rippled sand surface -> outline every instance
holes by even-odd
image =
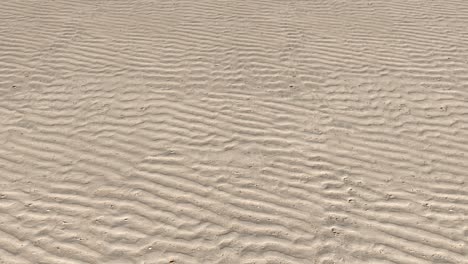
[[[2,0],[0,14],[0,264],[310,264],[468,263],[468,1],[457,0],[354,0],[241,0],[237,1],[217,0]]]

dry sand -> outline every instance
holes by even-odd
[[[362,263],[468,263],[468,1],[424,0],[309,0],[234,1],[200,0],[1,0],[0,17],[0,264],[40,263],[45,264],[168,264]]]

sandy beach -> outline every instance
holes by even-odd
[[[416,264],[468,264],[468,1],[457,0],[308,0],[190,0],[2,0],[0,12],[0,264]]]

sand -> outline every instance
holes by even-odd
[[[222,263],[226,264],[437,263],[467,264],[468,256],[468,1],[423,0],[269,0],[196,0],[2,0],[0,12],[0,264],[161,264]]]

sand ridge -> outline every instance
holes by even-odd
[[[75,0],[4,0],[0,12],[0,263],[67,263],[149,264],[172,263],[321,263],[468,263],[468,23],[468,1],[299,0],[245,1],[209,0]]]

